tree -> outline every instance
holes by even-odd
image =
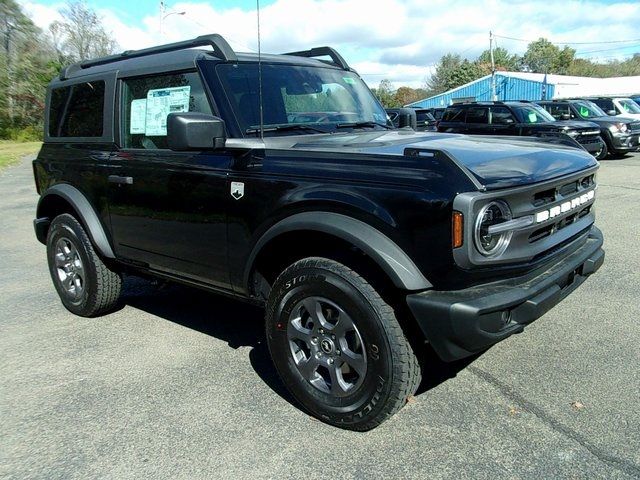
[[[417,101],[426,98],[427,94],[426,90],[420,88],[416,89],[410,87],[404,86],[400,86],[396,91],[394,95],[397,104],[403,106]]]
[[[395,97],[394,92],[395,94],[393,85],[391,81],[387,79],[383,79],[380,83],[378,87],[372,90],[382,105],[386,108],[394,108],[402,106]]]
[[[48,83],[57,72],[55,66],[51,64],[51,50],[46,40],[42,38],[42,33],[22,11],[21,7],[13,0],[0,0],[0,32],[3,41],[0,53],[0,135],[4,138],[14,136],[18,129],[29,127],[32,133],[39,134],[43,119],[45,90]]]
[[[494,49],[494,62],[497,70],[502,71],[521,71],[522,59],[518,54],[511,54],[504,48],[499,47]],[[487,49],[478,57],[477,61],[487,73],[491,73],[491,54],[489,49]]]
[[[430,95],[435,95],[463,85],[486,75],[478,62],[472,62],[467,59],[463,59],[459,54],[445,54],[437,63],[435,72],[427,81],[427,85]]]
[[[531,72],[557,74],[566,74],[574,60],[575,50],[567,46],[561,49],[544,38],[538,40],[530,43],[523,57],[524,66]]]
[[[116,42],[106,30],[96,13],[82,0],[71,0],[59,11],[64,20],[54,22],[50,27],[50,32],[60,63],[66,63],[80,61],[107,55],[115,53],[118,46]]]

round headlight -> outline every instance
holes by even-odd
[[[489,226],[496,225],[511,220],[512,216],[511,212],[507,204],[502,201],[493,201],[483,207],[478,214],[475,224],[474,236],[476,247],[481,254],[485,256],[492,257],[502,254],[506,249],[511,239],[512,235],[512,231],[493,234],[489,234]]]

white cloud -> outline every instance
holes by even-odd
[[[443,54],[451,52],[474,58],[488,47],[488,31],[492,30],[500,35],[524,39],[536,39],[542,36],[558,41],[588,42],[639,38],[636,19],[640,17],[640,2],[630,0],[613,3],[590,0],[547,1],[543,3],[532,0],[490,0],[481,2],[446,0],[378,0],[279,0],[261,9],[262,51],[277,52],[296,50],[321,45],[330,45],[349,54],[346,59],[357,68],[372,86],[387,77],[398,86],[402,84],[420,86],[433,69],[433,65]],[[241,51],[256,50],[257,44],[255,10],[219,9],[212,3],[191,1],[171,4],[173,11],[186,11],[185,15],[170,15],[164,22],[164,35],[160,36],[158,11],[138,20],[103,4],[99,11],[100,17],[123,49],[138,49],[165,42],[180,40],[214,32],[224,35],[234,48]],[[58,5],[46,6],[35,0],[22,0],[23,8],[43,28],[56,19]],[[520,54],[526,49],[526,43],[498,38],[498,45]],[[574,45],[578,52],[606,49],[607,45]],[[594,53],[604,58],[629,52],[613,51]],[[640,40],[636,49],[640,51]]]

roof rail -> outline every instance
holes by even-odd
[[[68,66],[62,69],[60,73],[60,80],[66,80],[70,74],[83,69],[115,62],[127,59],[142,57],[150,55],[188,49],[201,46],[211,46],[216,56],[226,61],[237,61],[237,57],[234,51],[225,39],[220,34],[211,34],[197,37],[193,39],[137,50],[131,50],[125,51],[120,54],[111,55],[95,59],[82,61]]]
[[[343,57],[334,49],[331,47],[325,46],[323,47],[316,47],[309,50],[292,52],[285,53],[284,55],[296,56],[309,58],[325,56],[329,56],[335,64],[344,70],[351,70],[351,69]]]

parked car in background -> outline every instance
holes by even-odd
[[[433,108],[417,109],[430,113],[434,117],[436,121],[442,120],[441,119],[446,109],[446,107],[431,107]]]
[[[443,132],[471,134],[506,135],[570,138],[594,156],[601,159],[606,153],[606,146],[601,137],[599,126],[593,122],[570,120],[557,121],[544,109],[537,104],[525,101],[470,102],[448,106],[438,126],[438,131]]]
[[[429,110],[430,109],[416,109],[416,119],[417,123],[416,130],[419,131],[437,131],[437,120]]]
[[[640,94],[636,95],[634,95],[630,97],[634,102],[640,106]]]
[[[587,120],[597,124],[602,138],[605,143],[605,149],[602,153],[600,158],[604,158],[607,154],[622,154],[639,149],[640,121],[627,117],[609,116],[595,104],[587,100],[567,99],[535,102],[546,110],[557,120]]]
[[[635,101],[630,98],[622,97],[585,97],[584,99],[591,101],[597,105],[609,116],[620,116],[629,117],[640,120],[640,106]]]

